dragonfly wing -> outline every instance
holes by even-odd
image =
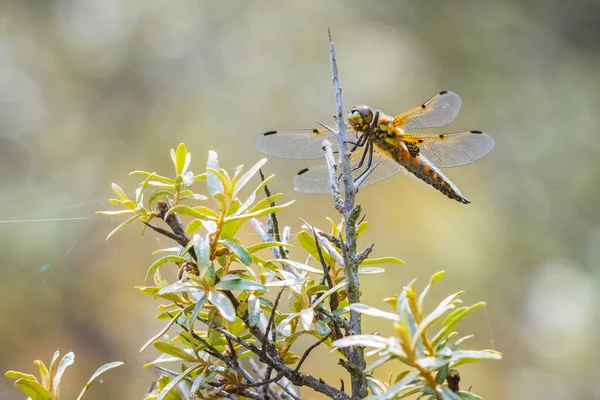
[[[324,158],[322,143],[324,139],[330,140],[334,152],[337,152],[337,137],[325,129],[300,129],[296,130],[283,130],[266,132],[256,140],[255,147],[260,151],[266,154],[282,158],[299,159],[311,159]],[[349,131],[347,133],[348,141],[356,142],[356,133]]]
[[[403,135],[402,140],[418,145],[420,154],[424,156],[433,164],[439,167],[453,167],[466,165],[482,157],[493,149],[495,142],[489,135],[480,131],[467,131],[461,132],[433,135],[413,135],[409,134]]]
[[[314,193],[329,193],[331,190],[329,184],[328,166],[324,163],[300,171],[294,180],[294,189],[301,192]],[[361,185],[361,188],[372,185],[396,175],[401,170],[401,166],[391,158],[378,151],[374,151],[371,164],[374,168]],[[368,163],[366,159],[361,167],[357,167],[360,163],[363,153],[360,149],[351,153],[350,159],[352,174],[354,180],[358,179],[368,168]]]
[[[449,91],[442,91],[421,105],[406,111],[399,113],[394,119],[394,125],[405,130],[442,127],[451,123],[459,113],[461,106],[461,99],[456,93]]]

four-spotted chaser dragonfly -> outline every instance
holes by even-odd
[[[403,168],[450,198],[465,204],[471,203],[460,192],[456,185],[438,169],[466,165],[484,156],[494,147],[494,140],[487,134],[476,130],[439,134],[418,134],[409,132],[416,129],[443,127],[451,123],[460,111],[461,99],[455,92],[442,91],[421,105],[400,113],[392,117],[366,106],[359,106],[349,111],[348,147],[351,151],[350,159],[354,180],[358,179],[373,167],[360,186],[366,187],[396,175]],[[326,129],[273,130],[265,133],[255,141],[257,149],[264,153],[282,158],[303,159],[314,159],[323,157],[322,141],[327,138],[336,152],[338,139]],[[294,180],[294,188],[302,192],[325,193],[330,191],[328,180],[328,170],[325,163],[301,170]]]

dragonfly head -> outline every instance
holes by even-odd
[[[358,132],[361,132],[367,130],[372,122],[374,114],[372,109],[367,106],[357,106],[349,111],[348,117],[348,121],[353,129]]]

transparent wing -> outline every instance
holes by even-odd
[[[411,109],[400,113],[394,119],[394,125],[407,131],[413,129],[442,127],[451,123],[459,113],[461,106],[461,99],[456,93],[449,91],[442,91],[420,106]]]
[[[260,151],[266,154],[282,158],[299,159],[311,159],[324,158],[322,143],[324,139],[330,140],[334,152],[338,150],[337,142],[337,138],[326,129],[299,129],[297,130],[282,130],[266,132],[256,140],[255,147]],[[357,138],[356,133],[351,131],[347,131],[347,141],[356,142]]]
[[[300,171],[294,180],[294,189],[301,192],[314,193],[330,193],[329,180],[327,165],[324,163]],[[371,165],[375,166],[373,170],[361,184],[361,188],[372,185],[396,175],[403,168],[391,158],[383,153],[376,150],[373,153],[373,157]],[[355,180],[368,169],[368,164],[366,160],[360,168],[356,169],[356,166],[360,163],[363,153],[359,148],[351,154],[350,158],[351,166],[353,170],[352,175]]]
[[[466,131],[461,132],[433,135],[421,135],[407,134],[402,136],[402,141],[413,143],[418,146],[420,154],[424,155],[430,162],[439,167],[454,167],[468,164],[482,157],[493,149],[495,142],[489,135],[480,131]]]

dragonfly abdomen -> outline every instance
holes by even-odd
[[[415,157],[408,154],[401,163],[405,168],[415,176],[447,196],[448,197],[464,204],[468,204],[471,202],[463,196],[455,184],[448,178],[441,171],[422,155],[419,154]]]

